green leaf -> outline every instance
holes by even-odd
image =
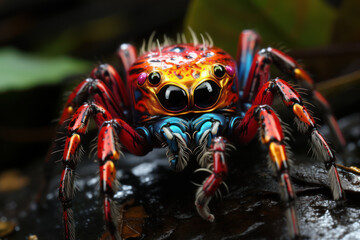
[[[215,45],[224,49],[234,56],[236,52],[238,37],[242,30],[247,29],[252,29],[258,32],[262,37],[264,46],[268,45],[279,48],[283,45],[290,48],[297,47],[320,46],[330,43],[332,31],[332,26],[337,16],[337,11],[323,0],[300,0],[294,1],[272,0],[247,0],[243,1],[235,0],[225,0],[221,1],[213,0],[195,0],[191,2],[185,21],[185,33],[187,26],[192,27],[196,33],[201,33],[208,32],[214,40]]]
[[[42,57],[24,53],[12,48],[4,48],[0,50],[0,92],[3,92],[11,90],[21,90],[26,89],[40,85],[60,83],[59,82],[66,77],[76,74],[86,73],[90,71],[92,64],[85,61],[79,60],[64,56],[56,57]]]

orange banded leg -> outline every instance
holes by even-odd
[[[295,60],[284,53],[276,49],[268,48],[267,51],[270,55],[275,65],[281,70],[289,75],[292,79],[296,80],[299,85],[307,89],[311,99],[315,100],[320,106],[324,112],[325,119],[331,130],[336,140],[341,148],[344,149],[346,142],[344,137],[332,112],[331,108],[328,103],[326,99],[315,89],[314,83],[311,77],[301,67]]]
[[[81,136],[85,134],[88,126],[90,117],[95,115],[95,119],[98,123],[110,120],[111,115],[100,106],[94,103],[88,104],[86,103],[78,108],[68,125],[67,129],[68,131],[68,136],[66,140],[63,156],[63,169],[59,189],[59,198],[63,207],[63,215],[65,235],[66,240],[75,240],[75,227],[74,223],[73,212],[71,208],[74,191],[75,170],[77,163],[80,159],[81,150],[80,149],[80,144]]]
[[[212,151],[213,167],[211,175],[205,180],[202,186],[200,186],[196,194],[195,204],[197,211],[202,218],[208,221],[213,222],[216,218],[209,212],[208,204],[220,186],[223,182],[223,178],[225,178],[228,171],[226,162],[225,158],[225,154],[226,146],[223,137],[215,137],[210,147],[210,151]]]
[[[271,108],[265,105],[265,106],[259,108],[259,116],[254,117],[259,119],[257,119],[261,129],[261,142],[268,147],[269,151],[269,157],[272,162],[279,181],[281,198],[286,205],[286,214],[289,231],[291,236],[299,236],[299,228],[298,224],[296,211],[295,206],[295,194],[290,180],[289,173],[288,159],[285,146],[283,142],[284,138],[280,122],[278,118]]]
[[[89,108],[86,106],[81,106],[78,110],[71,121],[69,125],[69,135],[66,140],[65,145],[63,156],[63,169],[59,189],[59,198],[62,204],[63,210],[64,229],[65,231],[64,235],[66,240],[75,240],[75,225],[73,216],[72,205],[72,200],[74,195],[74,191],[75,169],[80,157],[81,150],[79,149],[81,137],[80,136],[85,133],[88,125]]]
[[[313,81],[307,73],[297,64],[296,67],[292,67],[291,70],[293,71],[292,74],[293,75],[295,80],[300,81],[300,83],[306,83],[301,85],[306,87],[309,91],[310,97],[318,103],[318,104],[322,109],[324,111],[325,119],[330,128],[332,133],[334,136],[336,140],[338,145],[340,146],[340,150],[344,150],[346,145],[346,141],[340,129],[336,119],[329,104],[325,98],[315,89]]]
[[[112,239],[115,240],[121,239],[117,227],[118,219],[119,215],[117,206],[113,200],[113,196],[117,189],[118,183],[116,179],[116,169],[114,163],[116,161],[120,158],[121,153],[117,135],[113,127],[113,122],[105,122],[101,128],[99,133],[98,140],[98,158],[100,167],[100,190],[103,197],[104,205],[104,216],[106,225]]]
[[[346,144],[345,139],[341,131],[329,105],[325,98],[320,93],[315,90],[314,83],[311,78],[294,59],[281,51],[270,47],[261,50],[255,55],[248,78],[245,93],[242,99],[246,102],[252,102],[256,94],[263,84],[269,79],[270,71],[270,65],[273,64],[281,71],[302,87],[306,89],[311,99],[317,103],[323,109],[325,119],[331,130],[339,146],[343,150]]]
[[[299,230],[295,205],[295,193],[292,186],[289,175],[289,170],[288,159],[284,143],[284,137],[281,125],[279,119],[272,109],[267,105],[261,105],[259,106],[254,106],[248,110],[243,120],[236,128],[235,134],[239,134],[237,137],[240,142],[248,142],[249,140],[247,134],[240,135],[240,133],[247,132],[247,129],[251,130],[260,128],[261,142],[269,149],[269,156],[277,176],[280,188],[281,198],[286,207],[286,211],[287,221],[290,233],[294,237],[299,235]],[[256,133],[250,130],[249,134],[253,137]]]
[[[302,133],[308,133],[310,136],[310,140],[312,149],[318,159],[322,159],[324,163],[329,176],[330,182],[330,186],[332,190],[333,196],[335,200],[344,199],[345,197],[344,192],[342,188],[341,183],[335,163],[336,158],[332,150],[321,134],[317,129],[316,124],[314,120],[311,115],[303,104],[300,96],[288,83],[283,80],[277,78],[270,81],[263,87],[262,91],[259,92],[259,96],[263,94],[263,92],[269,92],[268,90],[274,93],[277,92],[280,96],[283,102],[291,111],[295,117],[295,122]]]

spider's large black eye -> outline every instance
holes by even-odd
[[[150,73],[148,78],[150,83],[153,85],[155,85],[159,84],[160,80],[161,80],[161,76],[160,73],[155,71],[156,72],[152,72]]]
[[[225,68],[221,65],[215,65],[214,68],[214,73],[216,77],[220,78],[224,76],[226,71],[225,72]]]
[[[161,89],[157,95],[158,98],[160,102],[164,108],[173,111],[178,111],[182,110],[186,108],[188,104],[188,100],[187,95],[185,91],[179,87],[172,85],[166,85]]]
[[[194,102],[196,106],[202,108],[206,108],[210,107],[215,104],[220,94],[221,89],[215,82],[211,81],[205,81],[197,87],[196,88],[194,92]]]

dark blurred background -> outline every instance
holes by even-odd
[[[87,1],[75,0],[71,1],[45,0],[0,0],[0,100],[1,106],[0,129],[0,194],[11,200],[17,194],[16,190],[23,189],[31,183],[36,187],[40,183],[33,183],[29,175],[38,173],[54,133],[57,119],[65,100],[65,95],[87,76],[93,67],[98,63],[107,62],[113,64],[123,75],[122,66],[115,53],[121,43],[130,42],[139,48],[142,42],[154,31],[160,40],[166,35],[175,38],[177,33],[184,32],[189,35],[188,26],[192,27],[197,33],[209,32],[215,43],[235,57],[239,33],[246,28],[254,29],[261,34],[264,47],[271,46],[284,51],[299,61],[315,80],[318,89],[329,101],[337,117],[342,118],[359,112],[360,98],[360,10],[360,1],[342,0],[297,0],[293,1],[273,0],[249,0],[245,1],[231,0],[178,0],[174,1],[156,0],[152,1],[140,0],[127,1],[123,0]],[[28,189],[18,194],[17,199],[22,199],[25,192],[31,194],[36,190]],[[359,138],[354,138],[353,144],[360,146]],[[283,75],[274,69],[274,76]],[[21,169],[16,172],[8,169]],[[33,171],[35,165],[38,170]],[[0,208],[0,222],[2,217]]]
[[[243,29],[250,28],[259,32],[263,38],[263,46],[273,46],[285,51],[302,63],[318,84],[318,88],[329,100],[339,118],[358,110],[360,69],[360,17],[356,10],[360,8],[360,4],[356,1],[327,0],[287,1],[274,0],[262,1],[244,1],[228,0],[219,2],[215,0],[147,1],[143,0],[129,1],[78,1],[36,0],[32,1],[14,0],[2,0],[0,4],[0,98],[2,109],[0,124],[1,168],[12,167],[20,167],[45,154],[54,128],[53,120],[57,118],[64,100],[64,92],[69,91],[91,71],[92,67],[101,62],[111,62],[121,71],[121,63],[115,58],[115,52],[121,43],[129,42],[139,46],[155,30],[160,40],[165,33],[174,38],[178,32],[188,32],[187,27],[191,26],[196,32],[207,32],[213,37],[215,44],[224,49],[234,56],[236,52],[238,36]]]

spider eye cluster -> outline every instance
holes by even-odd
[[[188,98],[186,92],[182,89],[181,88],[174,85],[166,85],[161,89],[157,95],[157,96],[161,103],[163,107],[169,110],[174,111],[180,111],[187,107],[188,102]]]
[[[210,107],[215,104],[220,94],[221,90],[221,88],[213,81],[209,80],[202,83],[198,86],[196,88],[194,92],[194,103],[197,107],[202,108],[206,108]]]

